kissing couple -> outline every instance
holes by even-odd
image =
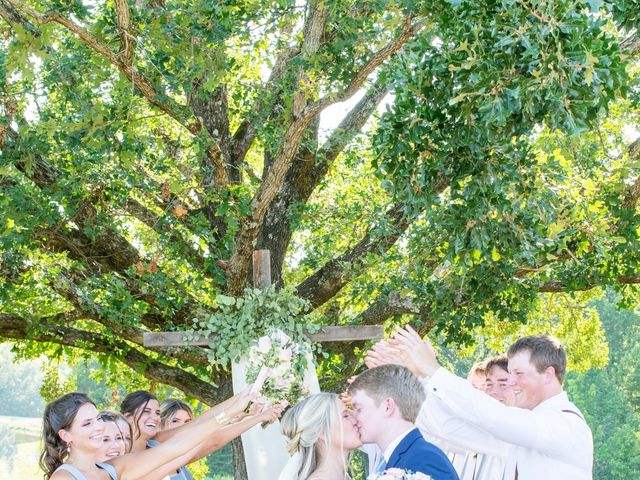
[[[459,480],[456,472],[445,454],[436,446],[426,441],[414,423],[426,397],[423,385],[413,373],[403,366],[388,364],[367,370],[354,379],[348,389],[350,408],[335,393],[317,393],[299,402],[284,415],[281,421],[282,432],[289,440],[288,448],[292,458],[279,476],[279,480],[350,480],[348,468],[352,451],[358,447],[368,454],[369,474],[372,479],[390,469],[399,469],[415,473],[414,479]]]

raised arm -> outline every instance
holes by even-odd
[[[242,393],[239,393],[226,400],[208,409],[200,415],[192,420],[191,424],[206,421],[225,411],[236,401]],[[162,443],[167,441],[179,432],[186,424],[184,425],[166,430],[159,431],[153,438],[155,440]],[[244,414],[241,411],[241,416]]]
[[[537,408],[533,410],[506,406],[471,386],[468,382],[439,366],[433,349],[427,339],[424,342],[410,326],[397,332],[392,343],[403,360],[412,366],[412,370],[424,379],[428,396],[433,395],[440,399],[457,417],[505,442],[538,451],[552,457],[578,464],[582,461],[578,456],[589,449],[588,445],[577,444],[591,439],[587,424],[578,416],[564,413],[560,410],[549,408]]]
[[[504,458],[508,447],[503,441],[497,439],[490,434],[456,415],[441,399],[430,393],[426,387],[426,380],[422,379],[422,383],[425,387],[426,399],[415,422],[417,427],[441,446],[454,451],[477,452],[488,454]],[[403,355],[397,341],[391,340],[380,340],[367,352],[365,363],[369,369],[386,364],[400,364],[410,369],[419,377],[423,376],[423,370],[416,367],[424,362],[418,358],[410,360],[408,355]],[[417,339],[411,337],[412,341]],[[422,342],[418,337],[417,341]]]
[[[198,460],[221,448],[233,439],[259,423],[273,423],[282,413],[283,407],[277,405],[269,408],[257,414],[246,417],[240,421],[226,426],[215,432],[208,439],[185,454],[166,464],[154,473],[158,478],[162,478],[173,473],[181,467]]]
[[[232,397],[233,401],[228,403],[223,415],[210,415],[198,422],[191,422],[179,428],[177,432],[169,439],[153,448],[115,458],[109,461],[116,469],[119,478],[130,480],[142,480],[150,477],[159,478],[176,470],[187,463],[189,455],[211,436],[226,426],[227,420],[241,414],[252,398],[248,389],[241,394]],[[165,472],[163,476],[159,474]]]
[[[198,460],[218,450],[228,443],[254,426],[263,423],[271,423],[281,416],[284,407],[280,405],[276,405],[254,415],[249,416],[239,421],[224,427],[208,437],[206,440],[192,451],[192,456],[186,463],[190,463]]]

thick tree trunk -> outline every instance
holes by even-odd
[[[232,441],[233,462],[234,470],[234,480],[248,480],[243,445],[240,437],[239,437]]]
[[[292,234],[291,221],[292,206],[301,203],[306,204],[309,197],[319,182],[327,172],[327,161],[317,158],[316,151],[316,142],[319,123],[316,119],[305,133],[305,142],[296,156],[288,172],[285,180],[277,196],[271,203],[268,208],[256,242],[256,249],[263,249],[271,251],[271,275],[272,283],[278,286],[282,285],[282,267],[284,259]]]

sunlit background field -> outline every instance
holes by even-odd
[[[42,474],[38,466],[38,457],[41,446],[40,444],[41,418],[33,418],[0,416],[0,452],[9,453],[13,452],[13,456],[0,455],[0,479],[34,479],[41,478]]]

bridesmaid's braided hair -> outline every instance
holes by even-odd
[[[75,392],[64,395],[46,406],[43,417],[43,432],[44,448],[40,456],[39,464],[44,472],[44,479],[48,480],[59,466],[63,464],[69,452],[68,445],[59,437],[58,432],[61,430],[68,430],[73,422],[80,408],[85,404],[89,403],[95,405],[86,394],[82,393]]]

